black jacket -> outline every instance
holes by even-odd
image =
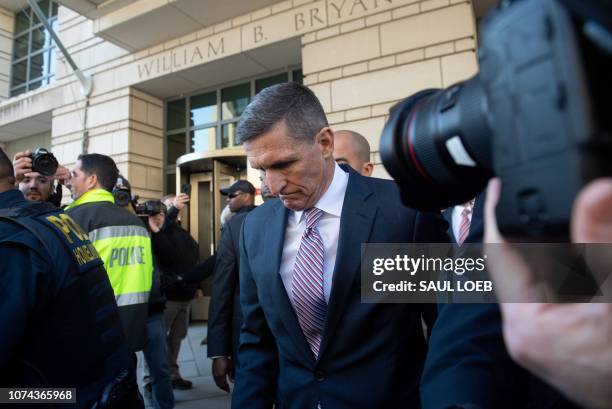
[[[26,202],[18,189],[0,193],[0,208],[10,208],[12,222],[0,216],[0,323],[2,330],[2,341],[0,345],[0,384],[4,387],[76,387],[76,402],[53,405],[58,408],[90,408],[99,397],[104,387],[123,370],[132,368],[132,357],[124,338],[114,294],[102,262],[91,248],[86,236],[73,225],[66,224],[68,219],[62,211],[40,203]]]
[[[193,239],[189,233],[180,227],[176,221],[172,221],[164,225],[160,232],[152,234],[152,246],[158,267],[164,275],[175,276],[183,274],[191,270],[198,262],[198,256],[199,250],[197,242]],[[187,301],[193,298],[196,290],[200,285],[182,282],[179,282],[166,288],[165,294],[168,300],[175,301]]]
[[[256,206],[249,206],[241,209],[226,224],[223,230],[216,257],[216,263],[214,269],[212,291],[209,311],[208,334],[208,347],[207,352],[209,357],[226,356],[231,356],[236,364],[240,328],[242,324],[242,315],[240,307],[239,274],[239,238],[243,222],[248,214]]]

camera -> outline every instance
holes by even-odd
[[[56,172],[59,165],[58,161],[53,154],[44,148],[37,148],[31,156],[32,162],[32,172],[37,172],[45,176],[54,176]]]
[[[184,183],[186,184],[183,184],[181,189],[181,193],[183,193],[190,196],[191,194],[191,185],[188,183]]]
[[[165,211],[165,205],[161,201],[157,200],[149,200],[143,203],[137,203],[138,198],[136,197],[133,203],[136,215],[148,229],[149,223],[149,217],[153,216]]]
[[[119,176],[112,192],[115,200],[116,205],[122,207],[126,207],[132,202],[131,191],[131,187],[128,181],[120,175]]]
[[[157,200],[150,200],[143,203],[136,203],[135,206],[136,214],[139,216],[150,216],[158,214],[165,210],[165,207],[161,201]]]
[[[502,179],[502,192],[496,211],[500,231],[508,237],[561,240],[569,238],[569,223],[573,199],[584,184],[598,177],[612,174],[612,156],[611,119],[607,94],[612,88],[612,41],[610,8],[594,1],[561,3],[557,0],[516,1],[487,15],[479,28],[481,42],[478,55],[481,72],[468,80],[445,89],[421,91],[393,107],[381,137],[380,150],[384,166],[399,184],[404,204],[422,210],[438,210],[468,201],[482,191],[493,175]]]

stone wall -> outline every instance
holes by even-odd
[[[113,157],[120,171],[131,182],[133,193],[147,199],[160,197],[162,193],[163,123],[163,102],[134,88],[127,88],[92,98],[88,107],[86,123],[89,136],[88,152],[105,154]],[[72,167],[83,150],[83,126],[85,110],[84,101],[62,107],[53,111],[52,140],[53,150],[61,163]]]
[[[379,1],[353,0],[328,0],[328,20],[330,27],[302,36],[305,83],[320,97],[333,129],[349,129],[362,133],[370,142],[375,169],[374,176],[389,177],[381,163],[378,148],[381,131],[388,116],[389,108],[400,100],[422,89],[445,87],[470,77],[478,71],[475,51],[476,28],[472,5],[467,1],[445,0],[429,0],[423,1],[407,0]]]

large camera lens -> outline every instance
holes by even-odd
[[[43,148],[38,148],[32,155],[32,171],[37,172],[45,176],[52,176],[56,173],[58,166],[58,162],[52,153],[47,150]]]
[[[114,196],[116,205],[122,207],[126,207],[130,204],[131,200],[131,198],[130,191],[126,188],[117,188],[113,190],[113,194]]]
[[[380,151],[384,166],[400,187],[404,204],[420,210],[439,210],[471,200],[485,187],[488,180],[492,175],[491,146],[490,139],[492,134],[486,118],[487,108],[485,95],[477,76],[470,80],[443,90],[424,90],[401,102],[392,109],[390,116],[381,136]]]

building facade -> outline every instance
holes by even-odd
[[[268,85],[286,81],[299,81],[310,87],[320,99],[333,129],[349,129],[362,133],[370,141],[376,177],[388,177],[380,161],[377,144],[390,107],[408,95],[425,88],[441,88],[468,78],[477,72],[476,43],[476,20],[493,1],[441,0],[102,0],[41,0],[37,1],[78,67],[93,80],[93,92],[85,97],[74,73],[25,0],[0,0],[0,142],[9,154],[39,146],[49,147],[61,163],[71,167],[81,152],[97,152],[112,156],[138,196],[158,199],[162,194],[179,190],[183,184],[191,184],[193,199],[186,217],[193,236],[200,241],[202,256],[209,255],[218,239],[220,211],[225,204],[217,191],[239,177],[248,177],[257,187],[260,175],[248,167],[243,149],[234,142],[235,125],[242,111],[257,92]]]

